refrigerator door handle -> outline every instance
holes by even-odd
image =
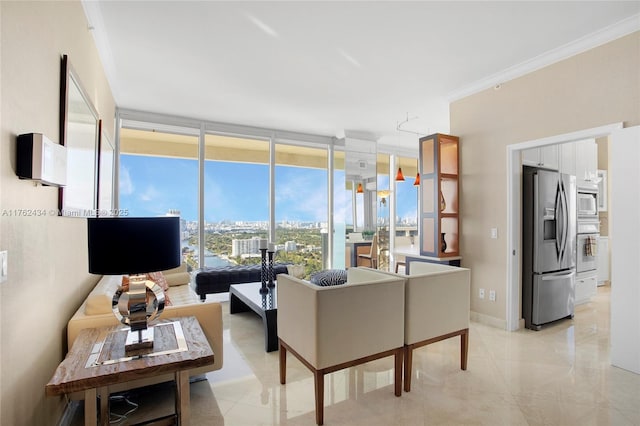
[[[534,270],[538,270],[538,261],[539,263],[538,254],[540,249],[539,245],[540,233],[540,225],[538,219],[533,219],[533,230],[534,234],[533,242],[534,264]],[[539,211],[539,177],[536,173],[533,177],[534,204],[533,208],[536,213],[534,216],[535,217]]]
[[[562,211],[560,216],[561,228],[559,237],[560,249],[560,262],[564,263],[564,256],[566,251],[566,247],[567,217],[567,213],[566,196],[563,184],[561,180],[559,183],[560,203]]]
[[[564,222],[563,231],[564,229],[563,236],[563,258],[567,254],[569,230],[569,207],[567,194],[565,186],[563,181],[562,185],[562,189],[564,205]]]
[[[562,217],[561,206],[561,197],[560,184],[558,181],[556,189],[555,203],[554,207],[555,211],[555,237],[556,257],[559,263],[561,256],[561,243],[560,239],[561,233],[561,220],[558,220]]]

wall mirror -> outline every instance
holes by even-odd
[[[99,120],[99,133],[100,137],[99,141],[98,160],[98,187],[97,191],[98,207],[98,216],[109,216],[114,215],[114,176],[115,150],[113,145],[107,135],[102,126],[102,120]]]
[[[353,231],[358,233],[374,231],[376,227],[377,170],[376,172],[377,157],[376,142],[356,137],[345,136],[345,181],[351,182],[352,198],[352,211],[354,228]]]
[[[66,146],[67,154],[67,185],[59,190],[59,214],[63,216],[78,217],[94,216],[97,208],[97,159],[99,135],[97,111],[91,102],[68,58],[65,54],[61,63],[60,118],[60,143]]]

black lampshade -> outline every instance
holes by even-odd
[[[88,240],[89,272],[95,274],[111,275],[144,273],[165,270],[179,266],[181,262],[180,245],[180,217],[153,217],[151,218],[88,218]]]

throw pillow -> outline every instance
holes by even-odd
[[[338,269],[332,269],[328,270],[325,270],[313,273],[310,278],[310,283],[320,286],[326,286],[341,285],[346,283],[347,279],[347,271]]]
[[[164,292],[165,300],[165,306],[171,306],[172,304],[168,293],[169,285],[164,275],[161,271],[156,272],[150,272],[146,274],[148,279],[152,281],[162,288]]]

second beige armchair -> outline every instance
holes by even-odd
[[[410,270],[411,274],[405,278],[404,380],[404,390],[409,393],[411,386],[414,350],[423,346],[460,335],[460,365],[462,370],[467,370],[470,305],[470,269],[439,264],[422,262],[412,262]]]

